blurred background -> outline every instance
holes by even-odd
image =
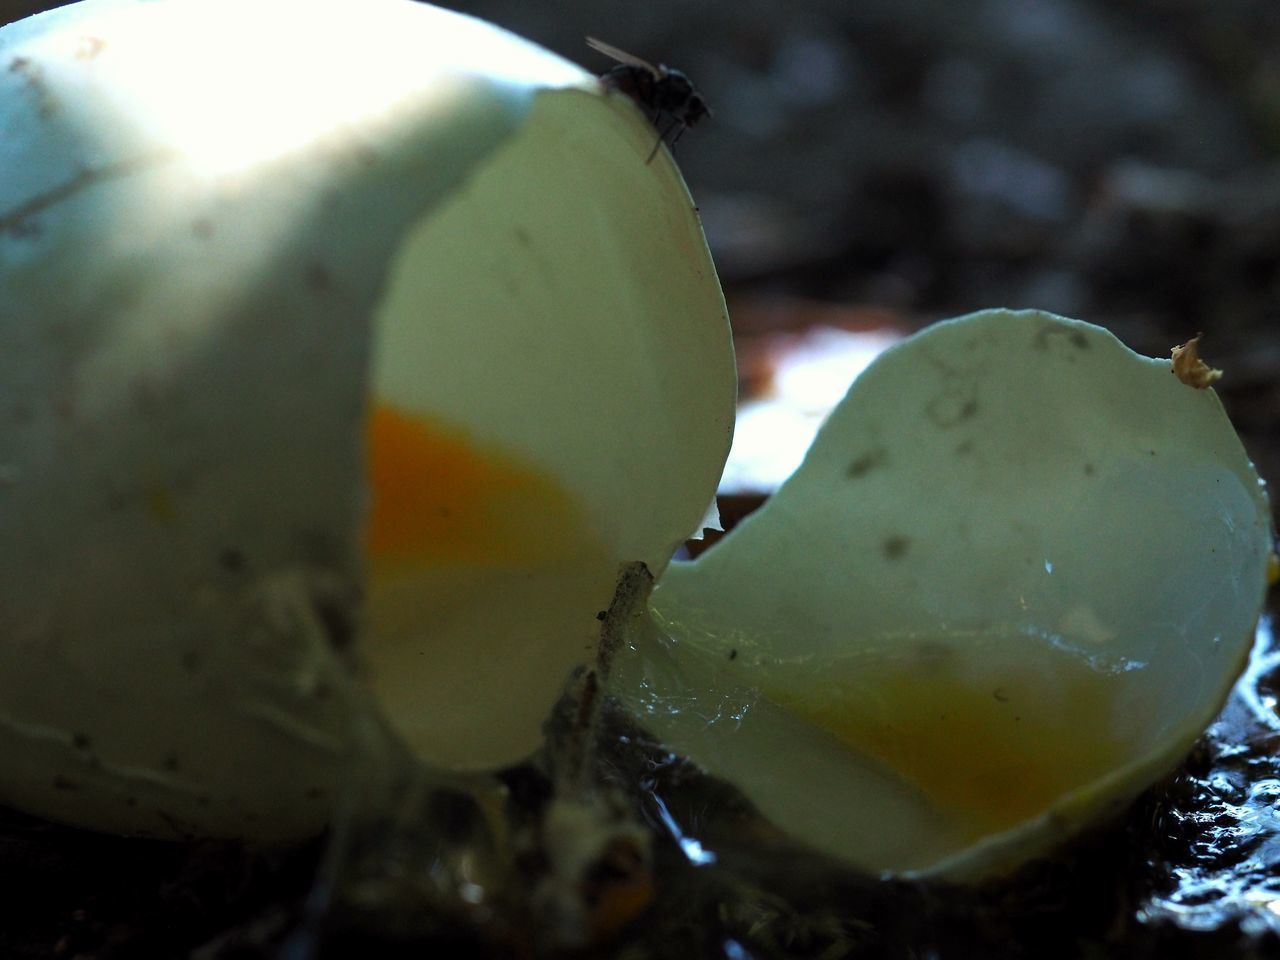
[[[715,113],[674,148],[704,222],[728,298],[741,355],[744,394],[814,410],[838,398],[854,369],[898,331],[985,307],[1038,307],[1108,326],[1135,350],[1157,356],[1202,331],[1208,362],[1227,371],[1219,387],[1265,476],[1280,477],[1280,139],[1280,4],[1273,0],[813,0],[805,2],[685,0],[446,0],[445,5],[491,19],[601,73],[611,63],[584,45],[587,34],[689,74]],[[808,440],[753,438],[754,422],[744,421],[727,492],[775,483]],[[833,335],[825,328],[881,334],[864,339]],[[779,463],[770,468],[759,448],[775,447]]]

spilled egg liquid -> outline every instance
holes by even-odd
[[[1133,695],[1123,673],[1102,669],[1075,651],[1054,646],[1033,651],[1034,638],[1015,636],[1006,638],[893,641],[903,652],[827,663],[778,663],[766,690],[769,699],[800,716],[855,754],[903,783],[952,822],[955,847],[1011,828],[1046,811],[1074,786],[1098,780],[1124,764],[1140,746],[1142,731],[1128,725]]]

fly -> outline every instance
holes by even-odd
[[[661,144],[670,136],[669,146],[673,146],[683,133],[711,113],[704,99],[682,71],[661,65],[655,65],[595,38],[587,37],[587,45],[616,61],[617,65],[600,77],[606,87],[617,90],[629,96],[647,112],[651,114],[650,119],[659,130],[659,136],[645,163],[651,162]],[[664,116],[668,119],[663,127],[659,125]]]

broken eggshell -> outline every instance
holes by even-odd
[[[797,839],[868,872],[970,880],[1013,868],[1124,806],[1178,763],[1221,707],[1247,656],[1265,589],[1272,534],[1264,490],[1214,392],[1189,388],[1170,374],[1170,362],[1140,357],[1099,327],[1038,312],[988,311],[934,326],[884,353],[861,375],[821,431],[802,466],[765,506],[694,563],[672,565],[652,595],[655,624],[635,632],[630,656],[619,657],[612,688],[663,742],[742,790],[764,815]]]
[[[423,760],[446,767],[487,767],[516,760],[540,743],[540,725],[572,665],[587,658],[620,561],[643,558],[659,570],[710,503],[732,430],[735,373],[723,301],[692,202],[668,155],[646,164],[653,130],[628,98],[609,95],[583,70],[487,23],[410,1],[87,0],[0,29],[0,583],[0,801],[43,816],[114,832],[288,839],[323,825],[358,722],[388,725]]]
[[[485,767],[513,760],[537,744],[538,727],[569,666],[586,657],[619,560],[645,559],[656,572],[700,517],[729,444],[733,375],[723,305],[691,203],[668,158],[644,166],[653,135],[639,111],[569,64],[471,19],[399,0],[339,4],[92,0],[0,30],[0,417],[0,644],[0,799],[33,812],[100,829],[285,839],[320,827],[359,722],[386,722],[417,755],[441,766]],[[760,515],[694,566],[673,568],[654,598],[657,624],[619,664],[618,691],[673,745],[734,782],[786,831],[865,870],[976,876],[1018,863],[1122,804],[1176,761],[1222,701],[1248,644],[1269,543],[1263,493],[1213,394],[1193,391],[1096,328],[1039,314],[992,313],[944,325],[890,352],[860,379],[797,475]]]

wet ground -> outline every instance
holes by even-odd
[[[1219,719],[1208,730],[1195,756],[1167,790],[1151,804],[1150,853],[1143,889],[1134,909],[1134,921],[1146,925],[1171,924],[1188,932],[1211,932],[1238,926],[1241,934],[1275,946],[1280,930],[1280,760],[1275,748],[1280,740],[1280,716],[1277,712],[1277,689],[1280,685],[1280,651],[1269,618],[1260,625],[1257,642],[1248,668]]]
[[[653,838],[652,887],[636,920],[597,943],[587,955],[623,958],[823,958],[1027,957],[1244,958],[1280,956],[1280,714],[1280,649],[1268,618],[1260,626],[1254,655],[1228,705],[1181,770],[1142,797],[1124,817],[1077,842],[1059,855],[978,889],[873,881],[794,846],[758,817],[736,791],[684,764],[618,714],[608,714],[600,770]],[[492,840],[475,806],[463,794],[427,787],[417,820],[370,821],[304,848],[267,854],[224,844],[184,845],[123,840],[84,833],[13,814],[0,814],[0,954],[10,958],[65,957],[100,958],[196,956],[205,960],[301,960],[359,955],[507,956],[527,951],[540,923],[513,906],[502,916],[469,907],[448,872]],[[531,766],[509,771],[513,823],[542,816],[552,788],[543,768]],[[548,955],[581,956],[581,951],[548,949]]]

